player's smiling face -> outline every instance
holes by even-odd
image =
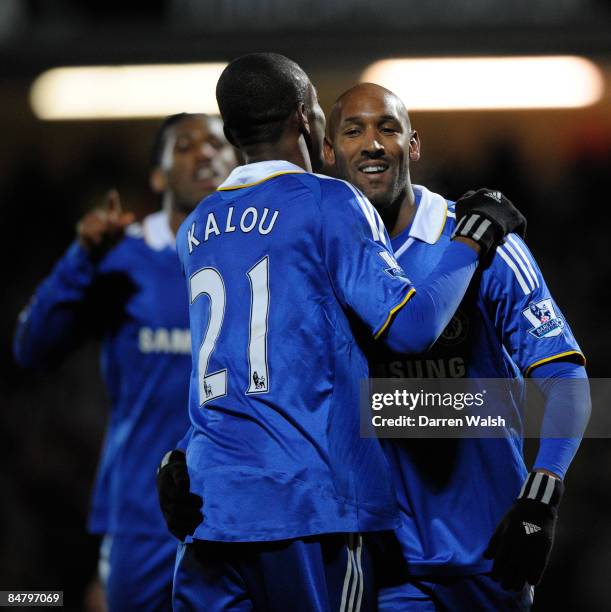
[[[173,193],[175,201],[180,208],[192,208],[204,197],[213,192],[225,179],[236,164],[234,149],[227,142],[223,133],[221,121],[217,118],[200,115],[194,115],[181,121],[170,129],[167,137],[161,166],[167,177],[167,189]]]
[[[365,84],[354,88],[342,97],[331,121],[332,154],[337,175],[357,186],[381,213],[405,195],[408,184],[410,156],[416,160],[420,152],[416,133],[411,131],[406,111],[399,100],[389,92],[375,85]]]

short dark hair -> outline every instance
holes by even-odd
[[[167,133],[170,128],[186,119],[202,116],[207,118],[207,115],[200,113],[190,113],[182,112],[166,117],[158,129],[155,135],[151,152],[151,164],[152,168],[161,166],[166,141]]]
[[[286,120],[307,97],[309,78],[297,63],[282,55],[274,53],[253,53],[236,58],[226,67],[219,79],[216,90],[217,102],[226,128],[237,145],[245,146],[266,142],[275,143],[280,137]]]

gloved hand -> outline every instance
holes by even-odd
[[[481,251],[481,258],[484,259],[494,247],[498,246],[508,234],[514,232],[524,238],[526,230],[526,219],[504,195],[499,191],[483,188],[476,191],[468,191],[457,201],[455,207],[457,224],[453,236],[469,238],[479,244]]]
[[[540,581],[548,562],[554,539],[558,508],[564,489],[563,481],[541,472],[531,472],[518,497],[496,529],[484,554],[487,559],[494,559],[492,577],[506,589],[520,591],[527,581],[530,585],[535,585]]]
[[[174,536],[183,542],[187,535],[192,535],[197,527],[203,521],[203,515],[201,511],[203,501],[200,496],[190,492],[190,480],[187,467],[185,453],[181,450],[172,450],[165,455],[157,471],[156,482],[160,505],[164,517],[169,530]]]

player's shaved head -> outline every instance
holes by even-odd
[[[285,56],[274,53],[253,53],[236,58],[225,68],[217,84],[216,95],[221,115],[231,138],[239,146],[276,142],[281,136],[283,124],[301,103],[306,103],[311,86],[309,78],[299,65]]]
[[[346,91],[338,97],[332,108],[329,118],[328,125],[328,138],[333,141],[338,128],[342,121],[348,119],[350,114],[345,112],[357,108],[362,108],[365,103],[372,100],[383,100],[388,107],[393,110],[398,118],[402,120],[407,131],[411,130],[411,125],[408,112],[404,104],[396,94],[389,90],[379,85],[372,83],[359,83]]]

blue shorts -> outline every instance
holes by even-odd
[[[108,612],[135,612],[172,611],[172,581],[178,541],[168,534],[168,536],[142,535],[105,535],[100,550],[99,574],[106,593]]]
[[[533,602],[533,587],[527,586],[521,592],[507,591],[487,574],[456,576],[412,577],[407,581],[397,585],[384,587],[378,593],[378,603],[380,612],[486,612],[518,612],[530,610]]]
[[[376,596],[367,544],[360,534],[331,534],[320,536],[273,542],[234,543],[203,541],[179,545],[175,568],[173,601],[174,611],[239,612],[253,611],[262,612],[374,612],[376,608]]]

